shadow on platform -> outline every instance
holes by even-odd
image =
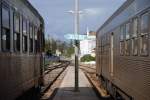
[[[113,100],[110,98],[103,98],[99,96],[96,92],[93,92],[93,88],[91,87],[79,87],[79,91],[77,92],[74,91],[74,87],[65,87],[61,88],[58,89],[58,87],[53,94],[49,99],[50,100]]]

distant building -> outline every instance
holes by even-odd
[[[90,55],[95,56],[95,51],[96,43],[96,39],[90,39],[92,40],[87,39],[85,40],[80,41],[80,57],[81,57],[87,54],[92,54]],[[86,32],[87,36],[95,36],[96,38],[96,32],[90,31],[88,29],[87,27],[87,34]]]
[[[57,48],[56,52],[56,56],[60,56],[61,54],[61,53]]]

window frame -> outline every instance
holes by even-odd
[[[23,53],[27,53],[28,51],[28,37],[27,30],[28,32],[27,25],[27,18],[23,17],[22,18],[22,49]],[[24,22],[25,20],[26,33],[24,35]],[[26,37],[26,41],[25,42],[24,37]]]
[[[38,53],[38,28],[36,24],[34,28],[35,29],[34,34],[34,52],[37,53]]]
[[[137,22],[137,26],[136,29],[137,27],[136,33],[137,31],[136,35],[136,37],[134,33],[132,33],[131,37],[134,38],[138,38],[139,32],[139,17],[135,17],[133,18],[132,19],[132,32],[134,32],[134,23],[135,19]]]
[[[120,36],[119,37],[120,41],[124,41],[125,37],[125,25],[124,24],[120,26]],[[123,29],[123,30],[122,31],[122,29]]]
[[[128,21],[125,23],[125,40],[129,40],[131,38],[131,21]],[[129,24],[129,26],[128,26],[129,29],[128,29],[128,32],[127,32],[127,26]],[[127,34],[128,33],[128,34]]]
[[[37,25],[33,24],[33,36],[32,34],[33,38],[32,36],[33,42],[33,53],[36,53],[36,51],[35,48],[36,50],[35,45],[35,30],[36,32],[35,28],[36,26]]]
[[[145,12],[140,15],[140,19],[138,20],[140,20],[139,25],[139,31],[140,29],[139,36],[139,41],[140,47],[139,45],[140,52],[140,56],[145,57],[149,56],[149,37],[150,29],[149,31],[150,19],[150,12],[148,11]],[[142,30],[142,24],[141,26],[142,22],[142,18],[145,14],[145,17],[147,14],[148,18],[148,28],[147,26],[148,30],[147,28],[147,33],[143,33]],[[146,52],[143,52],[143,50],[144,46],[143,46],[145,42],[143,43],[143,39],[145,41],[145,39],[147,39],[146,45],[147,43],[147,47],[146,50],[147,48]],[[147,38],[144,38],[145,37],[147,36]]]
[[[21,37],[21,22],[20,13],[16,11],[14,11],[13,14],[13,44],[14,52],[20,52],[21,50],[20,51],[21,43],[20,39]],[[19,30],[18,33],[15,29],[15,23],[16,25],[15,21],[15,17],[16,15],[19,19]],[[15,34],[19,35],[19,49],[17,48],[17,44],[15,44],[15,41],[17,42],[18,44],[17,40],[15,40],[15,35]],[[17,37],[17,36],[16,35],[16,37]],[[16,45],[16,46],[15,47],[15,45]],[[18,50],[17,51],[17,49],[18,49]]]
[[[5,2],[1,2],[1,9],[0,7],[1,13],[1,35],[0,33],[1,37],[1,43],[0,41],[1,45],[1,50],[4,52],[10,52],[11,50],[11,42],[10,44],[11,40],[11,21],[10,10],[10,6]],[[3,9],[7,10],[9,15],[8,14],[9,18],[9,28],[4,26],[3,25]],[[4,35],[3,30],[4,29],[5,31],[9,31],[9,34],[8,37],[9,35],[9,41],[8,41],[7,40],[7,36],[6,36],[6,40],[3,39],[3,33]],[[5,40],[5,47],[3,47],[3,43]],[[7,42],[8,42],[8,47],[7,46]],[[5,35],[7,35],[8,33],[6,34],[5,32]]]
[[[132,24],[130,19],[129,22],[128,20],[125,24],[125,43],[124,44],[125,48],[124,46],[125,52],[125,56],[130,56],[131,54],[131,28],[132,30],[131,26]],[[128,28],[128,32],[127,29],[127,25],[129,25]]]
[[[139,17],[135,17],[133,18],[132,19],[132,24],[131,22],[132,28],[131,26],[132,30],[131,40],[132,38],[131,43],[132,41],[131,46],[131,52],[133,56],[138,56],[138,51],[139,53],[138,47],[139,47],[138,43],[139,37],[138,39],[139,31]],[[136,36],[135,33],[135,20],[137,25],[136,26]],[[136,48],[135,49],[135,47],[136,47]]]
[[[120,42],[119,46],[120,45],[120,56],[124,56],[125,54],[125,24],[123,24],[118,28],[120,29],[120,33],[119,38]],[[123,45],[122,47],[121,45],[122,43]],[[122,50],[123,50],[123,51],[122,52]]]
[[[27,18],[27,51],[29,54],[30,50],[30,22]]]
[[[34,29],[33,29],[33,24],[31,22],[29,22],[29,51],[30,53],[35,53],[33,52],[33,31]],[[32,34],[31,34],[31,31],[32,31]],[[32,42],[32,45],[31,45],[31,42]],[[32,28],[32,30],[30,28]],[[32,40],[32,41],[31,41]],[[32,47],[31,47],[32,46]],[[31,50],[32,49],[32,50]]]
[[[149,33],[142,33],[141,32],[141,24],[142,16],[144,15],[148,15],[149,16],[148,19],[149,17],[148,24],[148,30],[147,31],[149,32],[149,28],[150,22],[149,24],[150,20],[150,12],[148,11],[147,11],[143,13],[138,17],[140,17],[139,20],[140,20],[139,24],[140,28],[139,26],[140,30],[139,35],[142,36],[140,35],[145,35]]]
[[[124,47],[125,51],[125,56],[130,56],[131,52],[131,48],[130,50],[131,46],[131,39],[128,39],[126,40],[125,41]]]
[[[139,38],[132,38],[131,43],[132,41],[131,46],[131,52],[133,56],[138,56],[139,52],[138,48],[139,49],[138,41],[139,43]]]
[[[120,56],[124,56],[125,43],[124,41],[120,41],[120,45],[119,43],[120,47]]]

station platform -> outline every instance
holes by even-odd
[[[74,92],[74,76],[75,78],[74,73],[74,66],[70,66],[67,68],[67,72],[57,92],[53,98],[53,100],[100,100],[100,98],[98,98],[93,89],[92,86],[85,75],[81,69],[79,69],[79,90],[78,92]]]

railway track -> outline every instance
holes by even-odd
[[[34,88],[29,90],[30,91],[26,91],[23,95],[19,96],[16,100],[46,100],[51,99],[49,98],[53,96],[50,94],[52,94],[56,91],[62,80],[65,75],[65,70],[66,72],[65,68],[66,69],[70,63],[69,61],[63,61],[61,62],[51,66],[49,65],[48,69],[44,72],[44,83],[42,87],[41,86],[41,91],[39,92],[40,91],[36,89],[36,91]]]
[[[41,94],[42,94],[41,99],[44,100],[42,99],[46,97],[44,96],[51,87],[56,88],[58,87],[55,85],[59,85],[57,84],[56,84],[58,81],[58,79],[60,84],[61,81],[59,80],[62,80],[64,78],[59,76],[62,76],[60,75],[64,76],[64,72],[66,68],[67,68],[70,63],[71,62],[65,61],[67,62],[62,62],[59,64],[52,66],[49,67],[44,73],[45,73],[44,78],[44,87],[42,87]],[[47,95],[46,98],[48,98]]]
[[[80,69],[81,69],[85,72],[87,73],[94,74],[96,73],[96,68],[94,66],[84,65],[80,65]]]
[[[91,84],[92,84],[93,88],[95,91],[97,95],[98,96],[103,100],[113,100],[104,88],[101,84],[100,80],[96,77],[96,67],[94,66],[84,65],[80,65],[80,69],[83,70],[83,71]]]

